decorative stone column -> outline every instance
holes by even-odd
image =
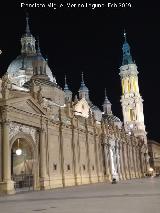
[[[61,108],[59,108],[59,122],[60,120],[59,127],[59,134],[60,138],[59,136],[60,148],[60,160],[61,168],[62,180],[62,184],[64,188],[65,186],[65,182],[64,167],[64,160],[63,145],[63,130],[62,117]]]
[[[87,155],[86,157],[87,159],[87,164],[89,179],[89,183],[92,183],[91,175],[91,171],[90,158],[89,142],[88,139],[88,128],[87,119],[85,119],[85,128],[86,142],[86,149],[87,153],[86,151]]]
[[[40,131],[40,176],[41,178],[45,178],[46,176],[46,153],[45,138],[45,131],[46,130],[42,129]]]
[[[124,180],[126,179],[125,174],[124,164],[123,155],[124,150],[123,149],[123,142],[121,141],[119,142],[120,150],[120,165],[121,175],[121,179]]]
[[[137,174],[136,165],[136,159],[135,150],[135,146],[132,142],[132,150],[133,162],[134,176],[134,178],[137,178]]]
[[[9,138],[9,121],[5,121],[7,122],[3,123],[3,180],[4,182],[7,181],[11,180],[11,171],[10,156]]]
[[[111,145],[109,141],[108,146],[108,153],[109,165],[109,169],[110,179],[112,182],[112,164],[111,153],[110,148],[111,150]]]
[[[129,145],[130,147],[128,137],[126,137],[126,151],[127,155],[125,156],[127,156],[126,161],[127,159],[128,169],[128,174],[130,180],[131,178],[131,157],[129,151],[130,153],[130,149]]]
[[[75,185],[78,185],[77,174],[77,163],[76,156],[76,152],[75,148],[76,150],[75,143],[75,122],[73,117],[71,120],[71,122],[72,128],[71,126],[72,130],[71,129],[72,133],[72,144],[71,142],[72,146],[72,154],[73,168],[74,173]]]
[[[123,143],[123,154],[124,158],[123,156],[124,161],[125,173],[126,179],[129,179],[130,178],[129,174],[128,161],[127,150],[127,146],[126,141],[127,143],[126,139]]]
[[[139,166],[140,170],[140,176],[143,177],[143,172],[144,174],[143,169],[143,156],[141,143],[139,143],[139,151],[138,149],[139,153],[139,161],[140,159],[139,164],[140,168]]]
[[[95,158],[96,166],[96,170],[97,178],[98,182],[100,182],[102,177],[100,177],[99,167],[98,152],[98,145],[97,141],[98,143],[97,136],[98,136],[96,128],[96,121],[94,117],[93,119],[93,124],[94,138],[94,150]],[[104,129],[103,131],[103,135],[101,140],[102,140],[103,155],[104,157],[105,158],[104,154],[105,155],[104,151],[105,153],[105,148],[104,139],[105,135],[104,137]]]
[[[136,179],[138,177],[137,170],[137,165],[136,152],[136,142],[134,136],[132,136],[132,153],[133,159],[134,173]]]
[[[2,152],[2,164],[3,182],[0,183],[0,192],[4,193],[5,194],[15,194],[14,183],[11,179],[11,152],[9,140],[9,120],[5,119],[2,124]]]
[[[46,142],[45,137],[46,133],[44,128],[41,128],[40,131],[40,188],[43,189],[48,189],[49,187],[49,177],[47,175],[46,166],[47,168],[46,163]]]
[[[132,147],[133,149],[132,144],[132,136],[130,136],[129,141],[129,147],[128,145],[129,150],[130,164],[130,174],[131,178],[135,178],[134,162],[133,157],[133,151]]]
[[[135,149],[136,153],[136,162],[137,168],[138,178],[141,178],[141,174],[140,163],[139,148],[138,142],[137,141]]]
[[[112,179],[111,174],[111,170],[110,165],[111,167],[110,162],[110,153],[108,152],[110,152],[109,148],[110,150],[110,146],[107,142],[104,147],[105,156],[105,160],[106,172],[106,176],[108,181],[111,181]]]
[[[119,179],[122,179],[122,177],[120,165],[120,143],[118,139],[116,139],[116,158],[117,168]]]

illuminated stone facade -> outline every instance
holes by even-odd
[[[113,115],[111,108],[111,104],[106,95],[103,107],[103,112],[90,101],[88,88],[85,85],[83,77],[79,91],[79,98],[75,97],[72,102],[72,93],[69,89],[66,80],[64,91],[59,87],[51,74],[47,70],[48,68],[47,61],[42,57],[39,46],[35,53],[34,45],[35,39],[25,41],[26,37],[31,36],[27,20],[27,24],[26,33],[21,41],[22,43],[22,53],[25,59],[33,52],[32,65],[32,75],[23,82],[23,86],[19,81],[16,85],[14,77],[18,77],[17,71],[11,69],[4,75],[0,81],[0,174],[0,192],[9,194],[14,193],[16,184],[22,185],[22,180],[17,181],[17,176],[30,177],[32,174],[33,186],[36,190],[70,186],[116,180],[122,180],[143,177],[147,169],[147,148],[142,139],[133,134],[129,135],[119,118]],[[25,60],[22,60],[23,71],[26,76],[27,70]],[[21,149],[23,155],[19,156],[17,150]],[[19,69],[19,61],[16,69]]]
[[[125,41],[123,45],[123,58],[122,65],[120,68],[120,72],[119,74],[121,78],[122,90],[122,94],[121,99],[124,122],[125,131],[126,130],[130,135],[130,132],[133,132],[135,136],[139,137],[143,140],[145,144],[147,144],[147,140],[144,122],[143,105],[143,100],[141,96],[139,91],[138,76],[137,66],[136,65],[132,58],[130,51],[130,47],[127,41],[126,37],[126,33],[124,33]]]

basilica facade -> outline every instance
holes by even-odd
[[[7,70],[0,80],[0,193],[13,194],[18,189],[27,188],[37,190],[86,184],[101,182],[108,182],[137,178],[143,177],[147,171],[148,167],[148,153],[143,111],[143,101],[139,92],[137,67],[132,59],[128,42],[124,32],[123,57],[122,65],[120,68],[120,76],[122,84],[122,94],[121,99],[123,114],[123,122],[117,117],[112,112],[111,104],[105,92],[103,107],[103,112],[91,102],[89,95],[89,90],[85,84],[83,73],[80,87],[78,92],[78,96],[72,97],[72,93],[67,84],[67,80],[65,77],[65,85],[63,89],[58,86],[56,79],[48,65],[47,60],[42,56],[39,43],[35,47],[35,39],[30,30],[29,25],[29,18],[26,16],[26,29],[24,34],[21,39],[21,53],[16,59],[12,61]]]

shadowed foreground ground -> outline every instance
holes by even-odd
[[[117,184],[103,183],[74,187],[70,187],[62,189],[57,189],[46,191],[33,192],[21,193],[14,195],[10,196],[0,197],[0,213],[32,213],[36,212],[47,213],[160,213],[160,177],[154,178],[148,178],[136,180],[123,181]]]

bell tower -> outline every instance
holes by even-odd
[[[132,57],[130,51],[130,47],[127,41],[126,34],[124,31],[124,41],[122,49],[123,51],[123,56],[122,65],[120,68],[120,72],[119,74],[121,78],[122,91],[121,102],[123,114],[123,118],[125,130],[130,134],[132,132],[135,136],[139,137],[145,141],[147,144],[145,127],[144,123],[143,104],[143,100],[139,92],[138,77],[138,73],[136,64],[133,62]]]
[[[30,31],[29,24],[29,16],[27,12],[26,15],[26,28],[25,33],[22,37],[21,40],[21,44],[22,48],[21,49],[21,53],[27,55],[32,55],[36,54],[35,43],[35,39],[31,33]]]

